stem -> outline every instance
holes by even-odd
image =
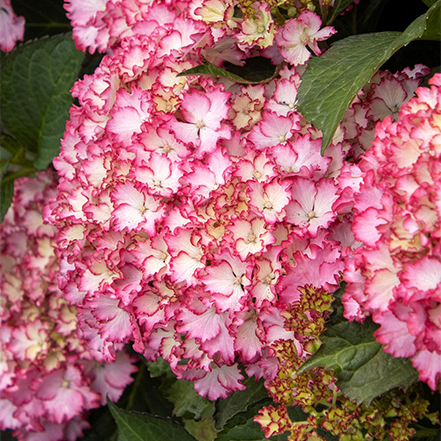
[[[353,35],[356,35],[357,33],[357,6],[355,3],[352,17],[352,21]]]
[[[9,181],[13,181],[18,178],[31,175],[37,171],[33,168],[23,168],[22,170],[9,174],[5,177],[2,180],[2,184],[8,183]]]
[[[146,366],[143,362],[141,365],[137,374],[135,380],[132,392],[129,397],[127,406],[126,407],[127,412],[133,408],[134,400],[136,393],[136,392],[140,385]]]

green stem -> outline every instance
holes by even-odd
[[[134,384],[133,389],[129,397],[127,407],[126,405],[126,410],[129,411],[133,408],[134,400],[136,393],[136,392],[140,386],[146,367],[145,363],[141,363],[139,370],[136,376]]]
[[[1,184],[3,185],[18,178],[31,175],[37,171],[33,168],[24,168],[20,170],[7,175],[1,180]]]

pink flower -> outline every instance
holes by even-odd
[[[107,124],[106,128],[109,132],[113,133],[116,139],[126,145],[130,144],[133,135],[141,132],[141,125],[150,120],[150,114],[151,104],[149,94],[137,88],[133,88],[129,94],[125,89],[120,89],[117,95],[115,105],[112,112],[112,117]]]
[[[348,243],[343,227],[330,239],[330,227],[338,229],[343,223],[331,205],[340,190],[328,178],[337,177],[344,157],[339,144],[332,147],[332,156],[320,157],[320,134],[294,111],[299,76],[294,69],[282,68],[280,75],[264,85],[240,86],[216,77],[176,75],[201,63],[201,55],[219,64],[224,58],[239,64],[271,43],[276,29],[267,4],[254,7],[256,14],[232,19],[233,5],[195,1],[186,9],[181,3],[153,4],[109,0],[102,11],[86,11],[84,18],[91,31],[91,47],[106,44],[111,48],[96,72],[73,87],[80,106],[72,109],[61,153],[55,164],[62,177],[51,207],[46,210],[46,219],[57,226],[57,252],[61,256],[60,285],[67,299],[78,307],[78,326],[88,349],[102,360],[114,360],[121,345],[133,340],[133,348],[151,361],[163,356],[178,377],[193,381],[198,392],[215,400],[243,388],[241,371],[274,380],[280,366],[273,346],[293,343],[294,331],[286,329],[282,313],[291,302],[300,299],[305,281],[333,290],[340,268],[341,239]],[[289,203],[307,198],[292,189],[296,179],[308,180],[312,206],[320,209],[320,220],[314,228],[300,227],[286,217]],[[294,342],[299,356],[307,353],[300,340]],[[63,329],[71,327],[70,313],[64,313]],[[41,225],[34,221],[31,228],[41,232]],[[105,386],[99,375],[97,387]],[[278,50],[275,46],[271,51],[276,59]],[[296,285],[289,293],[288,284]]]
[[[129,363],[130,360],[127,354],[123,352],[119,352],[116,356],[115,362],[110,364],[108,363],[100,364],[93,361],[84,363],[86,373],[91,379],[91,389],[99,394],[101,398],[100,405],[106,405],[106,394],[108,394],[110,400],[116,402],[119,398],[127,385],[132,381],[131,376],[136,371],[136,367]]]
[[[12,8],[10,0],[0,0],[0,50],[7,52],[11,51],[14,47],[17,40],[23,41],[25,28],[25,18],[21,16],[17,17]]]
[[[246,17],[241,24],[241,32],[236,35],[236,37],[241,44],[250,46],[257,45],[262,48],[266,48],[272,44],[274,38],[275,28],[269,5],[266,3],[262,3],[259,5],[253,3],[254,12],[253,16]]]
[[[320,55],[321,51],[318,46],[317,42],[325,40],[337,32],[333,27],[326,27],[320,30],[321,24],[320,16],[310,11],[304,11],[295,19],[288,20],[278,32],[275,39],[277,45],[286,61],[294,65],[304,64],[310,57],[310,53],[305,46],[309,46],[316,55]]]
[[[42,381],[37,390],[36,395],[43,403],[45,409],[53,415],[54,422],[60,423],[71,418],[83,410],[81,409],[95,407],[93,403],[98,399],[98,395],[94,392],[90,391],[88,387],[82,385],[82,376],[78,368],[71,366],[67,366],[66,369],[58,369],[44,376]]]
[[[239,220],[232,226],[228,229],[233,233],[234,242],[235,240],[234,246],[242,261],[246,260],[247,256],[265,252],[267,245],[274,243],[276,239],[267,228],[264,220],[256,217],[249,220]]]
[[[319,228],[325,228],[335,219],[336,214],[332,209],[333,204],[337,198],[337,188],[333,182],[329,180],[325,180],[317,185],[312,181],[302,178],[296,178],[292,184],[292,200],[285,209],[287,214],[286,216],[287,220],[297,226],[302,230],[307,230],[314,238]]]
[[[180,183],[179,181],[183,173],[178,167],[177,163],[170,160],[167,156],[160,153],[152,153],[148,159],[146,157],[146,165],[137,167],[129,176],[136,180],[136,181],[147,185],[151,190],[153,194],[157,196],[170,197],[180,189]]]
[[[36,178],[22,178],[15,181],[15,190],[13,203],[0,227],[1,247],[0,269],[2,273],[1,288],[3,297],[11,306],[1,309],[0,349],[2,354],[0,389],[0,427],[14,429],[14,436],[25,441],[37,440],[72,441],[82,436],[82,431],[89,427],[86,419],[87,411],[100,405],[108,392],[118,399],[126,385],[131,382],[130,374],[136,370],[132,364],[133,360],[125,355],[118,355],[118,370],[126,373],[116,382],[101,382],[99,388],[91,387],[92,373],[84,371],[84,364],[111,369],[109,364],[99,365],[103,355],[96,348],[104,345],[104,339],[95,334],[95,347],[80,330],[86,326],[81,321],[82,313],[66,299],[81,305],[88,293],[75,290],[69,284],[64,292],[58,288],[58,278],[63,288],[75,268],[74,264],[59,260],[55,253],[54,228],[43,223],[42,210],[56,192],[57,176],[49,170],[38,174]],[[88,273],[89,281],[88,289],[93,293],[101,286],[109,286],[113,280],[103,275],[106,266],[91,265]],[[68,230],[62,240],[80,240],[85,232],[82,225],[79,231]]]
[[[372,147],[358,164],[364,182],[354,188],[354,216],[353,231],[355,237],[365,245],[355,250],[355,258],[347,258],[345,276],[348,286],[344,299],[347,318],[361,320],[370,313],[381,326],[376,333],[377,339],[385,345],[384,350],[397,357],[410,357],[414,366],[418,369],[421,381],[426,381],[432,389],[436,389],[441,377],[439,362],[441,351],[441,324],[439,318],[439,311],[441,303],[441,263],[439,257],[439,242],[441,227],[441,220],[437,206],[440,177],[438,171],[439,153],[436,140],[440,137],[440,126],[432,123],[438,112],[441,97],[438,73],[432,81],[430,90],[422,88],[416,90],[416,96],[401,107],[394,123],[390,115],[376,126],[376,136]],[[398,87],[399,95],[404,98],[404,88]],[[389,99],[395,96],[390,89]]]
[[[172,236],[167,236],[165,240],[169,246],[171,257],[170,265],[173,271],[172,278],[177,282],[185,281],[189,285],[197,283],[196,274],[197,270],[202,268],[205,266],[203,261],[205,252],[205,248],[201,243],[202,241],[200,236],[186,229],[180,229]]]
[[[298,88],[300,84],[300,74],[295,74],[292,78],[288,79],[283,79],[278,83],[272,99],[268,101],[267,108],[281,116],[286,116],[296,111],[297,100],[297,96]]]
[[[258,182],[251,182],[249,186],[250,190],[250,204],[255,208],[255,212],[263,216],[266,222],[272,224],[285,218],[285,208],[288,204],[290,199],[288,195],[288,189],[290,186],[290,182],[286,181],[280,184],[277,180],[274,180],[264,185]]]
[[[246,297],[245,292],[246,287],[251,284],[249,277],[249,265],[245,262],[241,262],[240,259],[235,259],[228,253],[223,253],[220,259],[220,263],[215,266],[206,267],[206,275],[201,277],[208,290],[212,293],[212,298],[219,312],[223,312],[227,310],[236,311],[242,308],[243,301]]]
[[[229,366],[225,365],[219,367],[215,364],[211,364],[211,372],[205,372],[202,378],[199,378],[194,381],[195,390],[202,396],[212,400],[216,399],[217,397],[226,398],[231,391],[236,390],[244,390],[245,386],[239,382],[244,379],[236,365]]]
[[[155,234],[156,223],[164,217],[164,209],[161,205],[159,200],[138,188],[131,182],[127,181],[126,183],[117,185],[114,197],[114,202],[116,207],[112,214],[115,216],[115,229],[118,231],[125,229],[138,231],[144,227],[153,237]]]
[[[107,0],[99,0],[93,3],[83,0],[71,0],[65,2],[65,7],[68,17],[71,21],[74,28],[73,33],[73,37],[79,50],[86,50],[88,46],[90,53],[94,53],[97,49],[102,52],[106,49],[110,38],[104,19],[107,14],[106,8]]]
[[[191,143],[197,149],[199,157],[208,152],[214,152],[217,141],[221,138],[229,139],[231,135],[230,128],[221,122],[227,117],[228,109],[226,102],[229,97],[227,93],[222,91],[219,87],[210,92],[205,94],[196,91],[185,95],[182,105],[182,112],[185,122],[181,122],[177,121],[172,124],[173,129],[177,137],[187,143]]]
[[[298,122],[300,117],[296,114],[289,117],[280,116],[273,112],[263,112],[262,120],[254,126],[250,133],[249,138],[255,145],[257,149],[261,149],[274,146],[281,144],[285,144],[292,136],[293,131],[299,128]]]

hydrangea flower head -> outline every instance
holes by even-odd
[[[345,296],[346,318],[362,320],[368,314],[381,325],[376,335],[386,351],[397,357],[410,357],[414,366],[420,372],[420,378],[436,391],[441,377],[441,324],[440,320],[441,276],[440,241],[441,233],[440,200],[441,176],[439,172],[441,134],[439,120],[441,97],[441,75],[437,74],[429,81],[430,88],[417,88],[415,97],[402,106],[394,123],[392,114],[376,125],[376,135],[372,148],[367,152],[358,165],[363,173],[363,181],[355,194],[353,230],[355,237],[365,245],[356,249],[354,255],[347,258],[345,276],[348,284]]]
[[[55,254],[53,239],[57,229],[43,223],[43,211],[50,198],[56,195],[57,175],[51,171],[43,171],[35,178],[20,178],[14,182],[15,190],[13,203],[0,226],[1,248],[1,281],[2,301],[0,311],[2,326],[0,333],[0,348],[2,355],[0,366],[0,400],[2,411],[0,418],[0,429],[12,429],[20,441],[30,441],[36,439],[46,439],[56,441],[77,439],[88,426],[87,411],[105,404],[107,393],[112,400],[118,400],[127,384],[131,382],[131,375],[136,369],[131,358],[119,346],[113,363],[105,363],[99,353],[86,343],[84,335],[78,328],[77,309],[67,301],[58,285],[60,262]],[[115,382],[115,370],[119,378]],[[103,340],[97,335],[96,340]]]
[[[300,357],[309,353],[300,336],[284,328],[283,311],[302,297],[305,283],[331,289],[337,286],[341,269],[339,240],[329,238],[331,224],[340,224],[332,207],[338,189],[331,175],[339,170],[331,158],[320,156],[320,141],[315,132],[294,109],[300,74],[288,67],[267,85],[243,86],[204,76],[176,77],[178,73],[202,62],[202,57],[226,41],[235,44],[242,60],[267,45],[275,27],[267,3],[255,8],[235,27],[230,22],[229,2],[193,2],[189,11],[171,2],[163,16],[164,5],[139,5],[139,14],[133,14],[131,29],[121,33],[95,73],[77,82],[73,89],[81,107],[72,108],[60,155],[54,162],[60,176],[59,190],[46,219],[58,228],[56,249],[61,261],[60,285],[79,312],[80,327],[90,347],[105,360],[112,361],[121,343],[130,343],[150,361],[163,356],[178,377],[193,382],[197,392],[214,400],[242,388],[245,373],[270,380],[277,375],[278,362],[273,345],[279,340],[294,342]],[[303,202],[307,220],[294,215],[296,199]],[[304,187],[312,192],[310,200],[305,201],[298,195]],[[264,40],[252,30],[263,23]],[[293,78],[294,90],[286,85]],[[205,23],[217,23],[213,29]],[[321,275],[313,279],[314,270]]]

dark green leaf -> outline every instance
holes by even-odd
[[[185,429],[193,436],[199,441],[213,441],[216,437],[216,432],[214,426],[214,419],[210,418],[203,418],[202,420],[196,421],[192,419],[184,419]]]
[[[426,6],[430,8],[431,6],[437,2],[437,0],[422,0],[426,5]]]
[[[408,359],[395,358],[383,351],[381,344],[376,341],[373,335],[378,326],[368,319],[362,324],[355,322],[349,322],[339,315],[329,323],[326,331],[321,336],[323,343],[319,350],[308,359],[302,366],[299,373],[318,366],[333,369],[338,379],[337,385],[349,399],[356,400],[359,404],[364,402],[368,405],[374,398],[396,387],[407,387],[418,379],[418,373],[412,366]]]
[[[358,9],[357,20],[357,33],[360,34],[372,32],[375,30],[383,14],[383,11],[387,5],[391,0],[371,0],[368,2],[362,2],[361,4],[357,5]]]
[[[71,33],[33,41],[20,46],[4,58],[0,83],[1,89],[1,126],[21,144],[25,150],[26,156],[33,160],[36,169],[45,169],[59,152],[60,140],[63,136],[72,100],[70,90],[78,74],[84,54],[76,50]]]
[[[366,84],[373,75],[390,55],[389,47],[400,34],[397,31],[353,36],[335,43],[323,56],[311,59],[308,64],[308,68],[303,75],[298,95],[298,110],[323,133],[322,150],[323,153],[331,141],[337,127],[350,104],[362,86]]]
[[[13,437],[12,434],[12,430],[6,430],[4,431],[0,431],[0,440],[3,441],[17,441],[17,438]]]
[[[88,415],[87,419],[91,427],[84,432],[84,436],[80,441],[116,441],[117,437],[117,427],[114,419],[107,405],[99,408],[91,410]]]
[[[38,2],[26,0],[13,0],[12,4],[14,11],[17,15],[21,15],[25,17],[26,22],[24,40],[28,40],[37,38],[41,38],[48,35],[54,35],[66,32],[70,32],[72,28],[69,20],[66,15],[66,11],[63,7],[63,0],[39,0]]]
[[[414,441],[439,441],[441,438],[441,430],[436,428],[427,428],[422,426],[418,424],[413,424],[412,426],[415,430],[416,428],[416,433],[414,437],[411,439]]]
[[[207,61],[200,65],[190,69],[183,71],[176,76],[201,75],[207,75],[212,76],[225,77],[233,80],[239,83],[247,83],[247,80],[239,76],[217,66]]]
[[[226,70],[239,76],[245,79],[247,84],[255,84],[268,83],[272,79],[276,77],[280,69],[283,67],[284,63],[283,63],[275,67],[268,58],[259,56],[246,59],[244,65],[242,66],[235,65],[227,62],[224,66]]]
[[[287,408],[287,410],[289,417],[292,422],[306,421],[308,416],[309,415],[305,413],[300,406],[291,406]]]
[[[215,441],[287,441],[287,434],[277,435],[269,438],[265,438],[265,434],[261,429],[259,424],[255,423],[251,417],[245,424],[238,425],[225,432],[220,433],[217,437]]]
[[[5,159],[5,153],[8,152],[10,156],[14,156],[22,150],[22,149],[18,143],[10,136],[1,135],[0,140],[0,147],[5,150],[0,151],[2,160]]]
[[[129,412],[119,408],[109,400],[107,400],[111,412],[118,426],[119,441],[195,441],[195,438],[190,435],[184,428],[171,420],[160,417],[155,417],[151,415],[137,412]]]
[[[355,1],[353,0],[336,0],[332,9],[331,10],[331,14],[327,22],[327,25],[329,25],[343,12]]]
[[[1,180],[0,185],[0,222],[2,222],[4,217],[8,210],[13,198],[14,188],[14,180],[26,176],[32,175],[36,171],[33,169],[25,168],[21,168],[18,170],[13,172],[2,170]],[[3,163],[1,167],[2,169],[6,169],[9,165],[7,163]]]
[[[242,391],[237,391],[224,400],[219,400],[217,405],[216,420],[216,429],[221,430],[229,420],[230,420],[236,415],[247,410],[249,406],[268,397],[268,393],[264,386],[264,382],[262,381],[256,382],[252,376],[245,381],[246,389]]]
[[[5,182],[3,180],[0,184],[0,223],[3,222],[4,217],[6,214],[12,201],[14,190],[14,184],[13,180],[9,180]]]
[[[174,413],[178,416],[183,416],[188,413],[193,415],[190,417],[197,420],[211,411],[211,415],[214,410],[214,403],[201,397],[194,389],[193,383],[185,380],[176,380],[168,389],[166,392],[166,396],[174,405]]]
[[[435,25],[441,4],[440,0],[426,13],[419,17],[403,32],[385,32],[352,36],[337,42],[322,56],[311,59],[303,76],[298,95],[298,107],[300,112],[312,123],[323,132],[322,154],[331,141],[337,127],[360,88],[364,86],[381,66],[386,61],[399,49],[410,42],[421,37],[430,38],[436,35]]]
[[[220,77],[224,77],[241,84],[258,84],[270,81],[277,73],[278,69],[271,65],[268,60],[258,57],[248,59],[245,66],[241,67],[231,65],[229,70],[221,68],[207,61],[200,65],[182,72],[176,76],[201,75],[207,75]],[[270,68],[266,68],[268,64],[269,64]],[[231,70],[238,72],[236,73],[232,72]]]
[[[174,375],[171,370],[169,363],[168,363],[161,358],[157,358],[159,359],[153,362],[147,362],[148,369],[150,373],[151,377],[170,376],[174,376]]]
[[[149,370],[144,362],[141,362],[133,385],[129,386],[131,389],[130,393],[126,401],[121,400],[121,407],[123,407],[127,410],[131,410],[135,409],[139,412],[144,412],[165,417],[172,415],[173,409],[173,404],[167,400],[162,389],[163,378],[154,377]]]
[[[320,427],[318,427],[317,430],[317,434],[327,441],[339,441],[340,439],[340,437],[332,434],[329,432],[325,430]]]
[[[11,158],[3,160],[3,158],[0,162],[0,178],[1,180],[11,162]]]
[[[425,40],[430,40],[441,41],[441,1],[437,0],[439,1],[430,8],[431,13],[428,16],[426,23],[426,28],[421,38]]]

